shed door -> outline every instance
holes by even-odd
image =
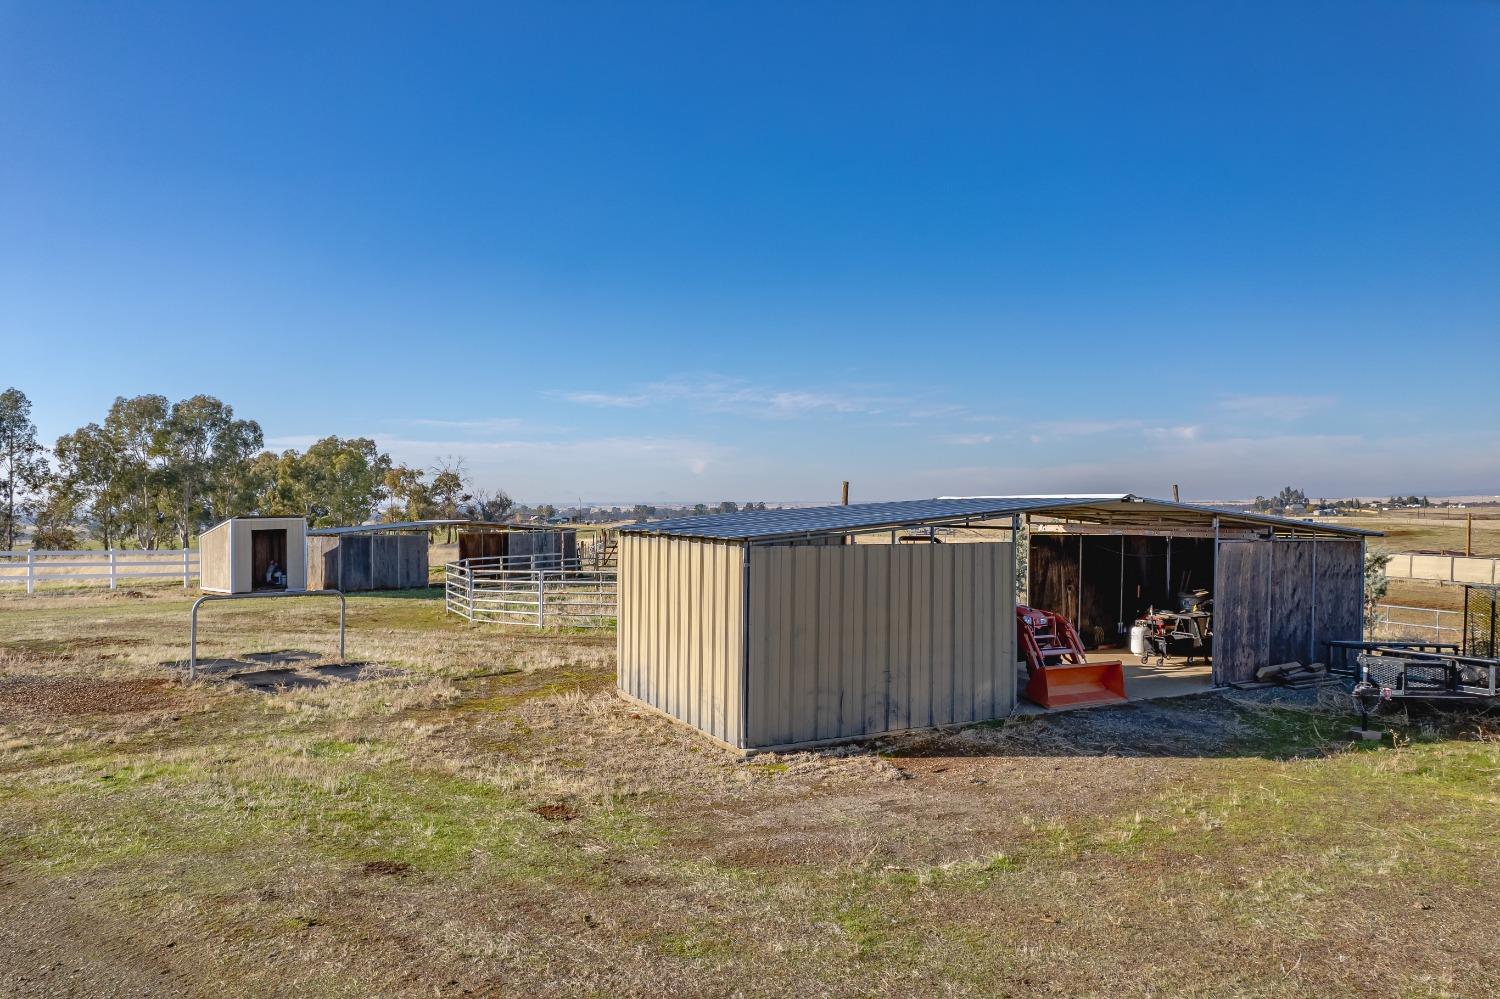
[[[1214,595],[1214,640],[1212,657],[1215,683],[1253,682],[1256,669],[1267,664],[1270,622],[1271,541],[1262,540],[1244,541],[1220,541],[1216,568],[1217,586]]]
[[[1363,574],[1362,544],[1356,540],[1336,539],[1284,538],[1275,540],[1221,541],[1215,597],[1214,667],[1216,683],[1253,682],[1255,670],[1261,666],[1290,661],[1307,663],[1327,657],[1327,641],[1360,639]]]

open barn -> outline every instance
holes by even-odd
[[[684,517],[622,528],[619,548],[618,688],[627,696],[684,722],[737,751],[782,749],[1004,717],[1016,711],[1023,682],[1015,638],[1018,591],[1034,606],[1079,622],[1090,653],[1123,659],[1130,624],[1142,613],[1178,605],[1185,585],[1205,592],[1214,609],[1197,662],[1129,663],[1124,695],[1135,698],[1180,694],[1251,681],[1260,665],[1321,656],[1324,642],[1360,638],[1364,531],[1119,494],[1083,496],[962,497]]]

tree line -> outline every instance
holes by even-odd
[[[16,387],[0,393],[0,548],[14,550],[26,519],[31,517],[33,549],[76,549],[85,533],[106,547],[189,547],[200,530],[233,516],[303,516],[314,526],[360,524],[379,514],[392,521],[443,518],[503,519],[513,507],[505,493],[470,492],[463,459],[449,456],[427,471],[397,464],[369,438],[324,437],[302,450],[268,451],[258,422],[237,418],[231,406],[207,394],[175,402],[156,394],[117,398],[103,418],[59,437],[51,449],[38,442],[29,399]]]

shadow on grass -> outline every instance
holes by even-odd
[[[375,597],[385,599],[428,601],[442,603],[444,598],[444,588],[436,583],[425,587],[391,590],[351,591],[345,595],[352,598],[367,597]]]
[[[200,679],[231,683],[262,692],[319,687],[335,682],[355,682],[401,675],[406,671],[380,664],[360,661],[330,662],[325,655],[304,650],[280,650],[247,654],[238,658],[219,658],[199,661],[197,669]],[[186,664],[181,661],[171,661],[158,664],[186,675]]]
[[[1255,692],[1217,692],[1042,715],[1021,716],[962,729],[894,738],[879,748],[888,759],[952,756],[1059,757],[1102,756],[1176,758],[1257,757],[1278,760],[1324,755],[1350,746],[1343,735],[1357,717],[1351,711],[1340,711],[1336,695],[1319,702],[1315,691],[1261,691]]]

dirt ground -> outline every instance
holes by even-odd
[[[0,598],[0,995],[30,996],[1005,995],[1489,996],[1500,990],[1491,919],[1500,867],[1484,860],[1500,796],[1500,740],[1485,716],[1395,716],[1381,745],[1349,748],[1345,697],[1316,691],[1213,694],[899,737],[821,752],[737,758],[614,696],[611,634],[518,632],[445,618],[430,593],[351,598],[349,671],[327,669],[328,610],[311,600],[268,609],[222,605],[203,632],[216,665],[196,684],[183,681],[186,600],[163,588],[129,600],[93,594]]]

